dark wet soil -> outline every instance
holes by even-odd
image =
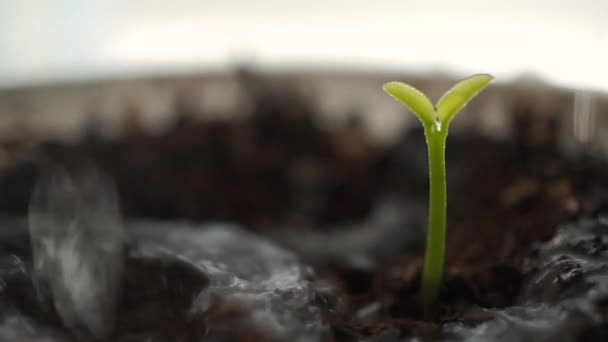
[[[585,218],[597,218],[608,211],[608,182],[605,165],[592,159],[567,160],[557,152],[557,123],[520,107],[514,114],[520,124],[507,142],[476,135],[452,135],[448,140],[449,217],[446,273],[436,320],[422,319],[416,302],[422,263],[423,246],[405,245],[390,255],[364,256],[368,262],[354,262],[348,258],[317,258],[301,255],[314,266],[318,302],[331,329],[326,341],[394,341],[407,336],[446,338],[443,326],[454,322],[470,327],[495,318],[488,309],[503,308],[531,301],[545,302],[557,300],[572,283],[580,291],[578,264],[564,259],[549,264],[541,255],[540,244],[554,238],[559,225]],[[101,141],[92,130],[87,139],[75,145],[48,143],[39,147],[42,153],[69,165],[86,159],[95,161],[116,179],[125,215],[163,219],[224,220],[238,222],[272,238],[277,227],[284,230],[339,231],[344,224],[363,221],[384,194],[427,204],[426,153],[421,130],[405,131],[400,142],[390,146],[376,146],[365,138],[356,115],[343,131],[327,131],[317,125],[313,110],[297,94],[254,91],[255,112],[249,117],[233,121],[199,122],[190,117],[187,108],[178,106],[178,118],[173,127],[159,136],[144,132],[133,115],[123,138],[115,141]],[[218,326],[218,336],[234,341],[257,341],[271,339],[261,331],[233,331],[229,324],[242,308],[216,306],[202,322],[173,313],[183,311],[180,294],[162,284],[160,278],[150,277],[150,292],[160,288],[158,293],[142,293],[140,298],[126,298],[133,302],[165,297],[165,302],[154,301],[144,311],[131,313],[142,316],[140,327],[132,327],[135,341],[138,329],[162,328],[165,340],[204,336],[205,325]],[[29,189],[37,176],[32,164],[22,163],[4,172],[0,187],[0,208],[7,213],[25,213]],[[598,323],[583,332],[579,340],[603,340],[608,334],[608,300],[596,301],[603,315]],[[179,267],[142,263],[143,278],[153,274],[183,278],[190,274]],[[595,241],[583,241],[579,247],[587,253],[606,246],[598,232]],[[426,220],[425,204],[405,214]],[[194,278],[184,283],[200,284],[203,280]],[[543,286],[530,287],[531,280]],[[540,141],[537,127],[543,128]]]

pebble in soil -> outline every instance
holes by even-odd
[[[238,334],[256,334],[270,340],[309,341],[318,341],[324,333],[325,327],[321,319],[321,313],[315,302],[315,296],[310,279],[312,275],[311,270],[301,265],[296,256],[271,242],[244,231],[237,226],[226,224],[211,224],[200,227],[184,224],[175,224],[147,222],[138,222],[131,225],[133,234],[137,240],[142,242],[141,250],[161,248],[172,255],[178,255],[203,270],[209,279],[208,287],[193,298],[189,310],[189,315],[202,317],[206,325],[205,336],[213,340],[236,340],[243,337]]]

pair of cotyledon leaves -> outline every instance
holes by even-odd
[[[425,127],[442,127],[447,127],[451,121],[464,106],[491,83],[494,77],[488,74],[477,74],[459,82],[443,95],[435,106],[422,92],[415,88],[402,82],[390,82],[384,85],[384,90],[407,107],[414,114],[415,114]]]

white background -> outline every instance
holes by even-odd
[[[281,1],[277,0],[191,0],[0,0],[0,88],[69,79],[84,79],[229,68],[234,62],[245,59],[265,67],[314,67],[406,70],[417,72],[440,70],[462,75],[473,72],[490,72],[504,81],[523,74],[533,74],[556,84],[608,91],[608,0],[551,1],[539,0],[480,1],[466,0],[457,1],[359,0],[342,1],[334,0]]]

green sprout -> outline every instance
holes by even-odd
[[[458,83],[445,93],[435,105],[421,92],[412,86],[399,82],[390,82],[384,85],[384,90],[408,108],[421,122],[423,126],[428,150],[430,191],[427,239],[421,288],[421,301],[422,309],[426,316],[430,316],[437,300],[442,279],[444,263],[446,232],[446,219],[447,199],[445,158],[446,140],[450,124],[454,117],[461,111],[464,106],[491,83],[494,77],[488,74],[479,74],[470,77]]]

